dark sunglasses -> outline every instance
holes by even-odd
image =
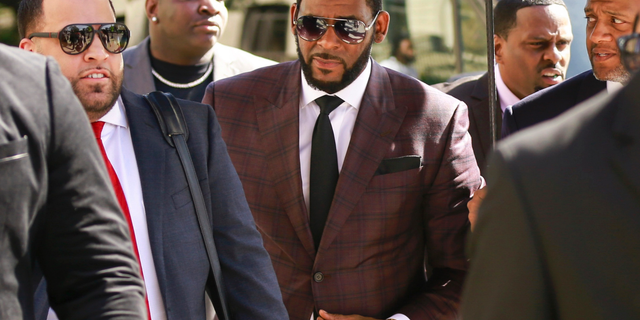
[[[640,15],[636,15],[633,28],[633,32],[629,35],[623,36],[618,39],[618,46],[620,51],[621,57],[621,62],[629,72],[635,72],[640,70],[640,34],[636,32]]]
[[[109,53],[119,54],[125,50],[129,42],[130,36],[130,32],[126,25],[119,23],[104,23],[100,24],[71,24],[66,26],[59,32],[38,32],[30,34],[27,38],[32,39],[33,37],[50,38],[58,38],[60,43],[61,49],[66,53],[72,55],[80,54],[90,47],[94,38],[95,33],[98,33],[98,36],[104,47]],[[100,25],[96,30],[94,27],[95,25]]]
[[[300,17],[294,21],[298,35],[304,40],[309,41],[315,41],[321,38],[327,31],[328,27],[333,27],[337,36],[346,43],[351,44],[356,44],[361,43],[364,39],[368,30],[372,27],[381,11],[378,11],[372,21],[368,26],[362,21],[355,19],[327,18],[322,17],[306,16]],[[329,24],[328,20],[333,20],[335,24]]]

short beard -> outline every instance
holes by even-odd
[[[300,50],[299,40],[297,36],[295,36],[296,42],[297,52],[303,73],[309,85],[312,87],[330,94],[336,93],[351,84],[362,72],[365,68],[369,60],[373,43],[373,37],[351,68],[348,68],[344,60],[326,53],[320,53],[314,54],[309,57],[309,61],[305,60]],[[323,81],[318,80],[313,77],[313,73],[311,65],[311,59],[315,56],[325,59],[337,59],[341,61],[345,70],[341,80],[333,82]]]
[[[108,112],[114,105],[120,94],[122,81],[122,77],[118,77],[112,76],[111,80],[111,85],[109,86],[94,85],[87,88],[88,92],[83,92],[78,85],[78,79],[74,79],[71,84],[74,92],[83,106],[90,119],[97,120]],[[92,99],[87,96],[93,93],[108,93],[109,100],[105,101],[101,101],[96,99]]]
[[[631,74],[627,71],[623,65],[619,65],[614,69],[609,71],[604,74],[599,74],[595,72],[595,68],[593,73],[596,79],[603,81],[610,81],[623,83],[627,83],[631,77]]]

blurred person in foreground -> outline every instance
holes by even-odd
[[[2,181],[0,188],[0,319],[34,319],[33,302],[37,263],[48,282],[52,308],[66,319],[145,319],[144,290],[137,263],[133,253],[127,227],[110,186],[103,162],[80,104],[53,59],[0,44],[0,174]]]
[[[22,0],[18,19],[22,35],[21,48],[52,56],[57,60],[84,107],[110,173],[110,177],[121,207],[127,219],[144,280],[151,319],[206,319],[205,288],[211,272],[185,174],[176,150],[167,143],[149,103],[141,96],[122,88],[123,62],[121,52],[127,47],[129,32],[125,25],[117,22],[110,0]],[[241,184],[228,156],[214,111],[210,106],[179,99],[189,135],[187,143],[200,184],[219,259],[231,319],[287,319],[286,313],[272,265],[245,199]]]
[[[592,69],[584,72],[569,79],[562,84],[546,90],[541,91],[516,104],[504,113],[502,132],[502,136],[505,137],[517,131],[555,117],[567,110],[606,89],[607,93],[612,93],[620,88],[629,80],[631,76],[621,63],[620,54],[616,41],[621,36],[631,33],[635,15],[640,9],[640,0],[588,0],[584,10],[587,21],[586,32],[587,36],[586,43]]]
[[[470,242],[471,267],[465,285],[462,306],[463,319],[586,319],[640,319],[639,289],[640,282],[640,172],[637,165],[640,161],[640,76],[636,74],[623,89],[612,95],[603,92],[554,119],[516,134],[500,143],[490,166],[488,194],[481,208],[477,225]],[[618,51],[626,65],[637,67],[640,60],[639,34],[635,33],[619,42],[623,49]]]
[[[500,137],[502,115],[505,110],[525,97],[537,91],[557,84],[564,81],[570,60],[570,44],[573,39],[570,18],[563,0],[499,0],[494,9],[495,79],[499,103],[494,116],[496,120],[495,140]],[[489,107],[488,73],[481,75],[463,78],[451,83],[438,84],[433,86],[468,104],[470,116],[470,132],[476,159],[483,175],[486,173],[486,162],[494,144],[490,130],[491,113]]]
[[[216,0],[146,0],[146,13],[149,20],[149,36],[136,46],[125,51],[123,55],[125,65],[124,86],[135,93],[144,94],[157,90],[170,93],[179,98],[200,102],[204,95],[206,87],[210,82],[276,63],[235,48],[224,45],[218,42],[227,24],[228,12],[224,1]]]
[[[290,318],[308,320],[313,314],[320,319],[454,319],[457,315],[460,288],[467,268],[464,245],[468,227],[466,202],[482,181],[474,158],[468,128],[467,108],[463,103],[413,78],[381,66],[371,59],[371,46],[384,40],[389,27],[389,14],[382,10],[382,0],[301,0],[290,8],[291,30],[296,36],[299,59],[214,82],[209,87],[203,101],[216,109],[231,158],[239,173],[251,208],[272,259]],[[433,273],[427,276],[424,265],[427,260]]]
[[[392,42],[391,56],[387,59],[380,62],[380,65],[418,79],[418,72],[412,64],[415,62],[415,54],[412,41],[408,36],[403,36]]]

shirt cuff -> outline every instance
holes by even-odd
[[[402,320],[410,320],[407,316],[403,314],[397,313],[387,319]]]

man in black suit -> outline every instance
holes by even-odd
[[[485,319],[640,319],[639,289],[640,283],[640,173],[637,166],[640,160],[640,74],[614,96],[602,93],[554,119],[517,134],[502,142],[493,158],[489,176],[491,181],[469,249],[472,264],[465,286],[462,307],[464,320]]]
[[[494,36],[496,65],[495,70],[499,106],[493,116],[496,121],[495,139],[500,138],[500,128],[503,110],[538,90],[557,84],[564,80],[570,57],[570,43],[573,38],[568,12],[563,0],[500,0],[494,9],[495,23],[495,32]],[[472,137],[473,148],[479,167],[484,175],[486,168],[486,159],[492,149],[493,141],[490,130],[491,113],[489,107],[488,73],[481,76],[466,77],[452,83],[437,84],[435,87],[465,102],[469,106],[470,120],[469,131]]]
[[[146,289],[151,319],[206,319],[205,289],[210,268],[186,178],[177,151],[166,142],[154,113],[144,98],[121,88],[123,75],[123,61],[121,53],[129,42],[126,26],[116,23],[114,12],[109,0],[23,0],[18,20],[25,37],[20,44],[22,48],[53,56],[58,61],[84,107],[110,171],[110,177],[124,213],[129,218],[132,237],[135,241]],[[209,105],[180,100],[189,135],[187,142],[202,191],[221,266],[221,272],[231,319],[288,319],[272,265],[245,199],[241,183],[229,158],[214,111]]]
[[[623,35],[631,33],[635,16],[640,9],[640,1],[634,0],[588,0],[585,9],[585,14],[587,18],[587,49],[593,69],[578,75],[557,86],[537,93],[514,105],[511,109],[506,111],[503,118],[502,134],[503,138],[522,129],[552,118],[560,114],[605,89],[610,93],[621,87],[630,77],[629,72],[625,70],[620,61],[620,53],[617,47],[616,39]]]
[[[100,154],[92,138],[80,105],[54,60],[6,46],[0,44],[0,175],[2,179],[0,186],[0,319],[33,319],[34,264],[38,263],[50,283],[51,303],[56,312],[68,319],[145,319],[144,290],[130,242],[127,228],[111,190]]]

